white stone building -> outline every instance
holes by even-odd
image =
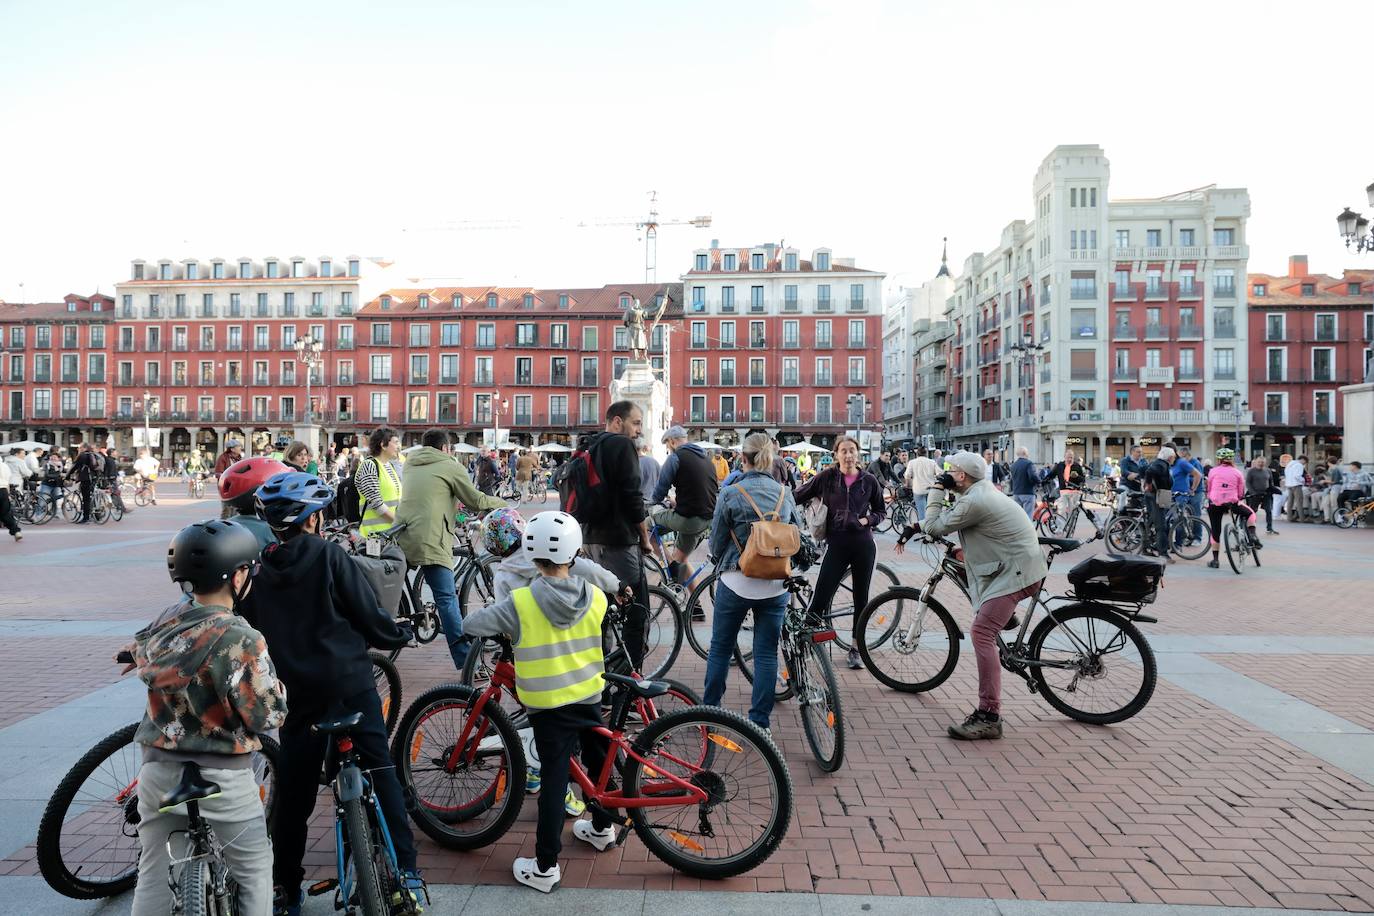
[[[917,431],[916,413],[917,409],[916,337],[929,329],[931,323],[941,318],[955,284],[947,266],[947,246],[935,277],[915,287],[897,287],[884,312],[882,367],[882,417],[886,440],[901,441],[914,438]]]

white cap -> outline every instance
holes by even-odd
[[[961,470],[971,478],[975,480],[984,480],[987,476],[987,463],[982,456],[972,452],[960,451],[947,456],[946,460],[950,467]]]

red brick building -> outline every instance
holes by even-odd
[[[1291,256],[1286,276],[1249,273],[1250,406],[1255,415],[1256,446],[1268,454],[1341,454],[1343,418],[1339,387],[1362,381],[1369,364],[1374,331],[1374,270],[1346,270],[1340,278],[1308,272],[1306,255]]]

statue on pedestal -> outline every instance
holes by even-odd
[[[645,325],[643,309],[639,300],[635,299],[626,310],[624,316],[624,324],[627,329],[628,347],[630,351],[632,360],[643,361],[646,357],[648,346],[648,333]]]

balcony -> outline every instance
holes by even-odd
[[[1061,410],[1045,412],[1038,417],[1042,426],[1080,426],[1113,429],[1134,426],[1154,429],[1180,427],[1212,427],[1227,430],[1232,429],[1235,421],[1230,410],[1193,410],[1172,409],[1168,410],[1091,410],[1075,411]],[[1254,423],[1253,413],[1245,410],[1240,417],[1240,425],[1244,430]]]
[[[1144,291],[1144,298],[1147,300],[1167,300],[1169,295],[1167,286],[1162,282],[1151,283],[1147,281]]]
[[[750,349],[766,349],[767,346],[766,339],[762,338],[752,338],[750,342]]]
[[[785,338],[782,344],[782,349],[800,349],[800,343],[799,339],[793,338]]]
[[[1214,380],[1234,380],[1236,377],[1236,371],[1233,365],[1230,367],[1218,367],[1214,369],[1213,376]]]
[[[50,408],[35,408],[32,412],[31,416],[35,419],[52,419],[52,412]]]
[[[1138,330],[1135,326],[1127,324],[1114,324],[1112,331],[1112,339],[1122,341],[1134,341],[1139,339],[1139,334]]]
[[[35,371],[33,381],[36,383],[51,383],[53,377],[51,371]]]
[[[800,313],[801,308],[799,299],[784,299],[782,311],[787,314],[795,314]]]
[[[818,299],[815,304],[815,311],[818,313],[829,313],[833,312],[833,300],[829,299]]]
[[[428,374],[414,374],[412,373],[409,378],[409,384],[414,385],[428,385]],[[523,384],[529,384],[527,382]]]
[[[123,352],[127,353],[138,352],[139,349],[138,344],[132,341],[120,340],[117,346],[117,352]]]
[[[1116,382],[1128,382],[1135,381],[1138,376],[1137,370],[1134,370],[1127,366],[1115,366],[1113,369],[1112,380]]]
[[[1097,296],[1095,287],[1088,288],[1076,287],[1071,287],[1070,296],[1070,300],[1078,300],[1091,301],[1096,300]]]
[[[1178,294],[1177,298],[1181,300],[1197,300],[1202,298],[1202,286],[1194,281],[1184,280],[1180,280],[1178,287]]]
[[[1116,284],[1113,286],[1112,299],[1115,301],[1136,301],[1137,297],[1133,287],[1128,284],[1126,285]]]
[[[355,346],[355,340],[352,338],[340,338],[335,341],[335,348],[342,350],[353,350]]]
[[[1189,322],[1185,322],[1178,325],[1178,339],[1183,340],[1201,340],[1203,336],[1201,326],[1195,323]]]
[[[580,387],[599,387],[599,373],[584,371],[581,376],[581,383]]]
[[[852,349],[865,349],[866,347],[865,338],[851,337],[848,340],[847,348]]]
[[[1185,366],[1179,368],[1177,374],[1180,381],[1202,381],[1202,376],[1201,370],[1195,366]]]
[[[833,349],[833,339],[828,337],[821,338],[819,336],[814,342],[813,347],[817,349]]]
[[[1232,322],[1224,322],[1218,321],[1214,323],[1214,338],[1219,339],[1235,339],[1236,335],[1236,325]]]
[[[1171,386],[1174,382],[1174,367],[1140,367],[1139,372],[1139,384],[1143,385],[1160,384]]]
[[[1219,284],[1213,286],[1213,297],[1220,299],[1236,299],[1236,289],[1234,284]]]
[[[1162,324],[1147,324],[1145,328],[1145,340],[1167,340],[1169,337],[1169,326]]]
[[[1097,371],[1095,367],[1087,368],[1071,368],[1070,375],[1071,380],[1080,381],[1087,381],[1096,380],[1097,376]]]
[[[813,384],[817,387],[833,387],[832,375],[828,374],[818,374],[815,377]]]

